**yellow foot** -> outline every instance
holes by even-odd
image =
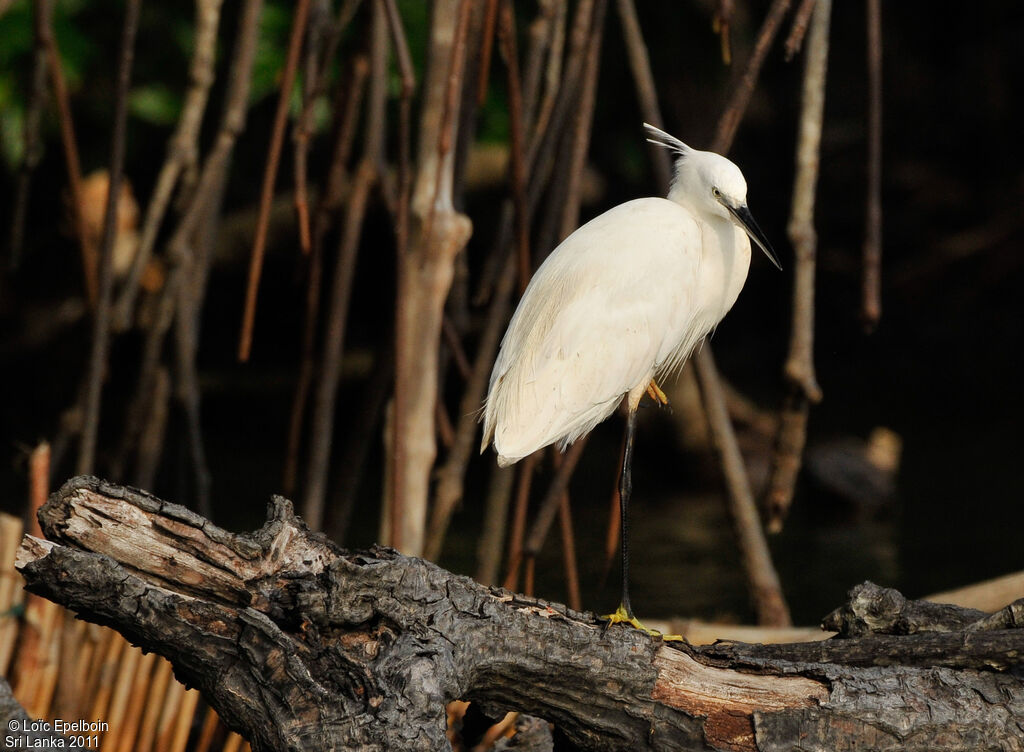
[[[655,637],[659,637],[664,641],[678,641],[685,642],[685,638],[680,635],[665,635],[656,630],[645,627],[636,617],[629,614],[624,607],[620,604],[616,611],[612,614],[602,616],[598,617],[608,622],[607,626],[614,624],[623,623],[628,624],[637,629]]]
[[[653,379],[652,379],[646,390],[651,399],[661,405],[669,405],[669,400],[666,395]]]

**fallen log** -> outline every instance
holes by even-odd
[[[546,720],[580,749],[716,750],[1024,750],[1024,633],[1015,605],[992,617],[947,606],[940,614],[884,589],[863,585],[829,625],[841,633],[830,640],[789,645],[718,644],[697,647],[665,641],[623,626],[607,628],[591,614],[480,584],[386,548],[347,552],[307,529],[285,498],[273,497],[265,526],[250,534],[231,534],[181,506],[94,478],[78,476],[54,493],[38,514],[47,540],[25,536],[16,563],[30,590],[73,609],[83,619],[114,627],[135,644],[169,658],[180,681],[198,688],[229,726],[249,738],[254,750],[447,750],[445,705],[455,699],[470,700],[495,717],[514,709]],[[882,625],[894,634],[877,634],[871,626]]]

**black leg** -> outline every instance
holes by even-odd
[[[630,410],[627,421],[626,438],[620,482],[621,546],[622,593],[620,604],[620,610],[625,612],[628,619],[634,619],[629,596],[629,581],[628,577],[629,549],[628,507],[631,496],[632,488],[631,468],[637,416],[636,410]]]

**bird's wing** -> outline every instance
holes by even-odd
[[[577,230],[556,249],[535,274],[508,328],[491,379],[491,388],[485,407],[485,446],[492,434],[500,456],[512,461],[555,441],[570,443],[612,413],[624,394],[651,377],[674,347],[692,302],[699,264],[699,231],[687,211],[664,199],[642,199],[616,207]]]

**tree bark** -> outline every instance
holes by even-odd
[[[228,724],[251,740],[254,750],[447,750],[444,704],[457,698],[479,703],[488,714],[514,709],[546,719],[581,749],[680,750],[1024,749],[1024,690],[1020,671],[1024,642],[1019,602],[991,617],[950,607],[938,610],[866,584],[830,621],[841,637],[797,646],[724,643],[699,648],[671,643],[621,625],[607,629],[592,615],[476,583],[390,549],[347,552],[307,529],[286,499],[273,497],[266,525],[250,535],[233,535],[183,507],[90,477],[77,477],[53,494],[38,516],[49,541],[26,535],[16,560],[30,590],[72,608],[84,619],[114,627],[133,642],[170,659],[180,680],[199,689]]]

